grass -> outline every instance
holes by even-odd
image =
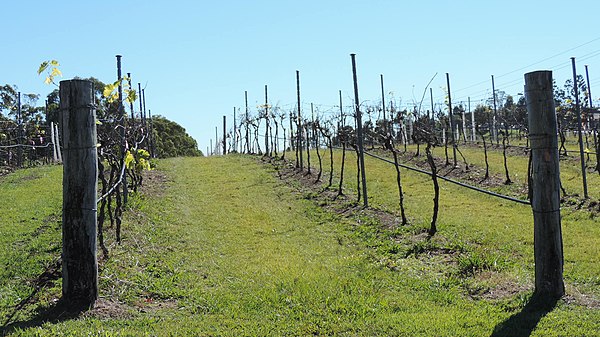
[[[47,166],[36,168],[19,170],[7,176],[0,178],[0,322],[4,325],[6,318],[14,312],[13,307],[30,296],[35,288],[35,280],[48,268],[54,264],[60,254],[61,244],[61,210],[62,194],[60,190],[62,175],[62,170],[57,166]],[[30,312],[26,310],[15,314],[14,320],[28,316]],[[41,296],[39,301],[48,304],[49,298]]]
[[[132,335],[271,336],[341,335],[348,336],[526,336],[586,336],[600,330],[600,313],[577,302],[560,301],[554,310],[521,315],[529,300],[532,269],[531,211],[527,207],[504,202],[443,184],[439,235],[428,241],[421,238],[431,212],[430,182],[424,177],[403,171],[410,226],[387,228],[364,212],[348,218],[320,208],[315,193],[297,192],[297,186],[284,185],[269,168],[247,156],[177,158],[158,162],[158,172],[165,175],[162,184],[131,199],[124,226],[123,245],[111,247],[111,258],[100,267],[101,302],[111,310],[57,322],[31,321],[33,326],[15,325],[9,332],[17,336],[93,335],[98,336]],[[60,213],[59,170],[53,167],[15,173],[0,180],[0,229],[3,234],[17,228],[19,222],[32,216],[31,203],[47,205],[47,218]],[[566,276],[570,289],[598,295],[598,281],[598,231],[580,213],[567,214],[563,223],[565,235]],[[370,200],[379,209],[397,210],[394,175],[391,165],[367,159]],[[35,278],[58,253],[49,248],[60,236],[57,227],[44,240],[22,243],[25,251],[35,247],[37,261],[28,273]],[[20,265],[7,263],[7,274],[2,274],[2,320],[31,289],[25,284],[20,294],[4,295],[9,283],[20,286],[10,275],[23,277]],[[54,287],[43,289],[36,301],[20,311],[11,322],[27,322],[46,309],[60,293],[59,279]],[[472,295],[499,284],[519,285],[521,291],[495,298]],[[12,250],[6,248],[35,231],[29,224],[2,241],[2,258]],[[349,155],[348,192],[355,186],[355,168]],[[47,198],[35,193],[19,198],[14,196],[36,189],[49,189]],[[53,195],[54,204],[45,200]],[[9,198],[18,201],[1,203]]]
[[[443,237],[468,243],[473,249],[480,250],[484,249],[506,261],[522,260],[522,263],[511,263],[511,270],[516,278],[531,278],[533,259],[533,221],[530,207],[484,195],[446,182],[440,182],[440,209],[438,229]],[[564,207],[562,213],[562,220],[565,260],[565,276],[568,282],[599,294],[597,287],[600,274],[600,266],[594,264],[600,257],[600,229],[597,225],[598,217],[584,211],[577,211]],[[367,156],[365,157],[370,206],[393,212],[399,214],[398,195],[395,178],[395,171],[392,165]],[[418,226],[427,227],[432,213],[433,203],[433,189],[430,177],[403,169],[402,174],[406,212],[412,223]],[[356,191],[356,160],[353,152],[348,152],[347,159],[346,184],[351,191]],[[513,160],[525,162],[525,173],[527,159],[513,156]],[[334,157],[337,161],[341,156],[337,152]],[[501,163],[502,154],[496,162]],[[334,163],[335,167],[339,168],[339,163]],[[324,160],[328,167],[328,160]]]

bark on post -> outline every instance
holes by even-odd
[[[560,215],[560,180],[556,114],[553,97],[552,71],[537,71],[525,74],[525,93],[528,115],[529,135],[532,158],[531,165],[530,188],[530,198],[533,212],[534,224],[535,287],[535,293],[543,298],[560,298],[564,293],[563,270],[563,250]]]
[[[98,271],[96,247],[97,227],[97,178],[98,174],[97,157],[96,113],[93,100],[93,85],[91,81],[81,80],[60,81],[60,118],[63,131],[64,156],[63,181],[63,208],[62,231],[63,246],[62,257],[62,287],[63,299],[69,302],[92,306],[98,297]]]

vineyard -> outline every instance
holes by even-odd
[[[151,113],[146,114],[144,91],[132,87],[130,74],[121,76],[121,57],[117,55],[117,81],[106,86],[92,79],[64,81],[44,109],[36,108],[33,95],[22,105],[21,94],[9,86],[3,88],[3,107],[14,120],[3,119],[1,153],[5,176],[0,179],[0,232],[3,236],[0,311],[3,335],[76,334],[87,331],[149,335],[163,334],[250,335],[487,335],[498,336],[585,335],[598,330],[600,233],[597,225],[600,207],[599,115],[582,75],[558,90],[549,72],[526,73],[525,95],[516,104],[510,96],[500,98],[494,89],[492,107],[453,105],[448,73],[446,106],[423,107],[428,87],[420,103],[409,110],[386,98],[381,75],[381,104],[369,105],[359,99],[355,59],[353,54],[354,100],[346,107],[339,91],[339,105],[323,112],[310,103],[310,114],[302,108],[299,71],[296,76],[298,102],[288,111],[270,104],[266,85],[264,104],[251,114],[246,94],[244,115],[235,115],[229,129],[224,115],[222,134],[207,151],[208,158],[156,160],[156,142],[167,138],[161,121],[156,132]],[[48,82],[53,82],[58,62],[43,62],[39,73],[49,72]],[[61,169],[63,195],[59,197]]]

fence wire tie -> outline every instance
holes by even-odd
[[[541,214],[548,214],[558,212],[560,212],[560,208],[558,209],[547,211],[542,211],[536,210],[532,208],[532,210],[534,213]]]
[[[98,147],[94,145],[95,146],[79,147],[73,147],[67,148],[63,147],[62,149],[65,151],[73,151],[82,150],[95,149]]]
[[[556,134],[551,134],[543,133],[541,134],[528,134],[529,139],[531,140],[535,140],[546,139],[556,137]]]
[[[67,108],[63,108],[59,110],[61,111],[66,111],[78,109],[96,109],[97,107],[97,105],[93,104],[85,104],[87,105],[74,106],[70,106]]]
[[[97,208],[83,208],[75,207],[71,207],[69,208],[63,208],[63,210],[72,210],[76,211],[79,210],[93,212],[97,212]]]

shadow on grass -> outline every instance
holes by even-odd
[[[38,296],[43,290],[53,286],[54,282],[60,278],[61,272],[61,260],[58,259],[52,263],[37,277],[32,282],[34,288],[30,295],[20,301],[6,318],[2,326],[0,326],[0,336],[5,336],[16,330],[40,326],[48,322],[58,322],[78,317],[83,312],[89,309],[89,304],[81,303],[81,304],[60,300],[48,307],[38,307],[34,316],[27,320],[12,322],[13,318],[20,312],[24,310],[28,307],[36,303]]]
[[[531,335],[541,319],[555,308],[558,301],[557,299],[550,299],[547,297],[534,295],[520,312],[515,314],[496,326],[490,337],[527,337]]]
[[[56,323],[76,318],[82,313],[90,309],[89,304],[69,303],[60,299],[57,303],[49,307],[39,309],[35,316],[30,319],[6,324],[0,328],[0,336],[5,336],[10,334],[16,330],[38,327],[46,323]]]

